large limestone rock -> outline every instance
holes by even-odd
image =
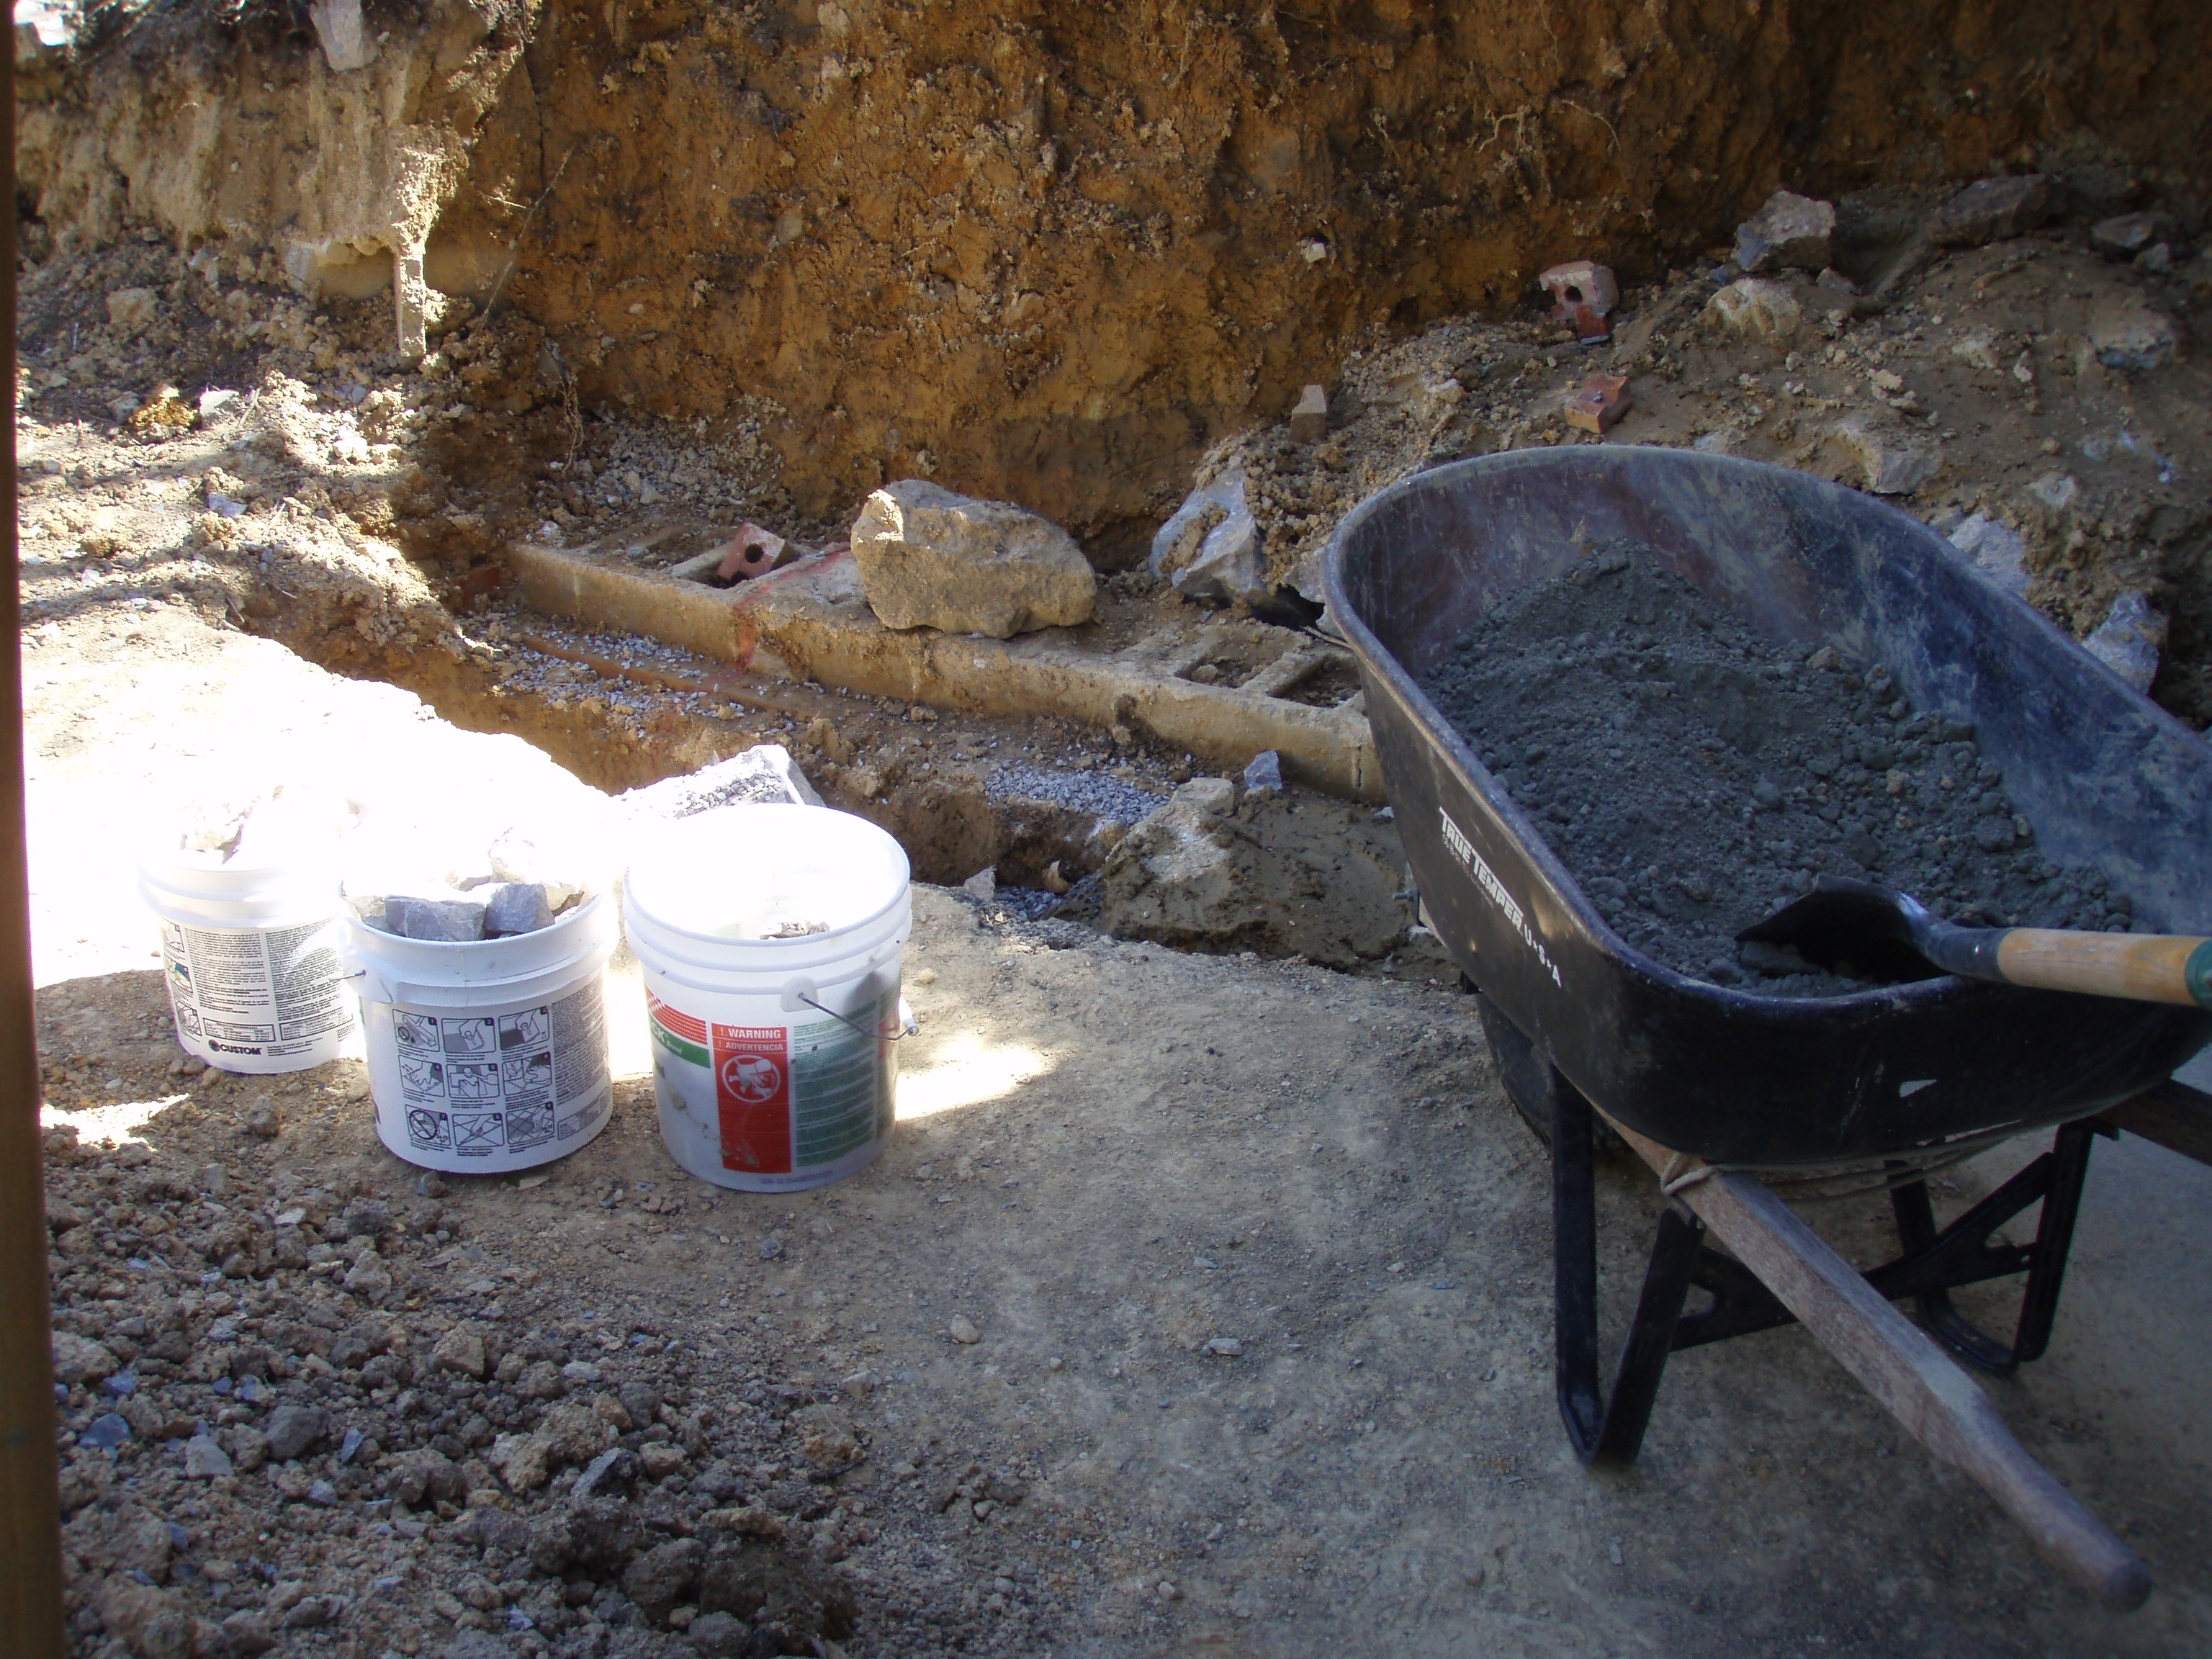
[[[947,632],[980,634],[1001,638],[1039,628],[1078,624],[1091,617],[1095,602],[1096,577],[1071,536],[1048,520],[1012,504],[965,498],[924,480],[902,480],[870,495],[853,528],[852,546],[871,608],[890,628],[933,627]]]

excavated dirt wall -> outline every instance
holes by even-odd
[[[1649,0],[1506,5],[1497,0],[1322,0],[1212,12],[1185,3],[985,8],[842,0],[741,6],[533,0],[371,1],[362,29],[374,61],[342,75],[289,8],[118,12],[76,62],[26,68],[19,161],[33,235],[97,246],[139,224],[239,254],[273,246],[295,281],[362,297],[419,257],[434,325],[441,293],[521,314],[506,349],[457,368],[477,406],[547,418],[590,410],[767,424],[799,512],[827,518],[886,477],[934,473],[968,490],[1025,501],[1084,532],[1103,563],[1127,558],[1214,437],[1279,411],[1370,329],[1516,305],[1547,263],[1596,254],[1632,279],[1698,253],[1778,184],[1830,192],[2039,165],[2201,201],[2212,16],[2191,0],[2120,0],[2088,14],[2060,0]]]

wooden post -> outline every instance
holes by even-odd
[[[15,309],[14,55],[1,57],[9,210],[0,234],[0,275],[9,325],[0,353],[12,410],[0,455],[0,1650],[21,1659],[60,1659],[64,1650],[47,1258],[29,927],[23,769],[15,438]]]

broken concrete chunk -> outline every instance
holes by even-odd
[[[2150,305],[2141,294],[2130,289],[2119,289],[2101,294],[2091,307],[2085,335],[2100,363],[2108,369],[2142,374],[2155,368],[2172,353],[2179,343],[2179,331],[2172,319]]]
[[[1787,287],[1770,280],[1746,277],[1721,289],[1707,303],[1703,314],[1707,322],[1744,337],[1774,342],[1783,340],[1796,332],[1803,320],[1801,307]]]
[[[1306,385],[1290,416],[1290,434],[1293,442],[1305,444],[1316,442],[1325,436],[1328,429],[1328,400],[1326,388],[1320,384]]]
[[[2118,595],[2106,621],[2083,642],[2085,648],[2139,692],[2147,692],[2156,676],[2169,623],[2165,615],[2152,608],[2143,592],[2131,589]]]
[[[1054,524],[1016,505],[966,498],[926,481],[909,478],[871,494],[853,528],[852,545],[869,605],[886,626],[896,629],[923,627],[1003,638],[1035,629],[1075,625],[1090,619],[1095,605],[1096,577],[1072,537]]]
[[[724,805],[754,803],[823,805],[823,799],[783,745],[762,744],[700,770],[628,792],[617,798],[619,804],[664,818],[678,819]]]
[[[483,908],[483,927],[486,938],[508,937],[537,931],[552,925],[553,915],[546,889],[540,884],[503,883],[490,889]]]
[[[1905,429],[1854,415],[1836,422],[1830,428],[1830,438],[1857,463],[1863,473],[1861,487],[1872,494],[1907,495],[1922,485],[1939,470],[1942,463],[1941,446],[1936,441]]]
[[[2054,194],[2049,179],[2041,173],[1985,179],[1969,185],[1929,214],[1925,227],[1929,241],[1942,247],[1970,247],[2025,234],[2049,220],[2055,208]]]
[[[402,938],[430,942],[476,942],[484,939],[485,906],[477,901],[463,899],[431,899],[406,896],[390,896],[385,899],[381,930]]]
[[[1194,490],[1154,538],[1150,563],[1153,574],[1166,578],[1185,598],[1221,603],[1263,599],[1273,591],[1266,572],[1261,532],[1247,502],[1243,474],[1233,471]]]
[[[1837,213],[1832,204],[1778,189],[1758,212],[1738,227],[1735,263],[1747,273],[1790,267],[1819,272],[1829,265]]]
[[[1604,338],[1611,334],[1610,315],[1619,302],[1618,283],[1610,268],[1586,258],[1559,264],[1539,274],[1538,283],[1554,300],[1553,320],[1571,324],[1582,339]]]
[[[2023,539],[2015,530],[1978,512],[1966,520],[1950,533],[1949,541],[2008,592],[2024,599],[2031,582],[2025,566],[2026,548]]]

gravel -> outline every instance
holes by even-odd
[[[1166,796],[1094,772],[1047,769],[1012,763],[994,769],[986,781],[987,798],[994,801],[1020,799],[1044,801],[1092,814],[1102,820],[1127,825],[1137,823],[1165,803]]]

